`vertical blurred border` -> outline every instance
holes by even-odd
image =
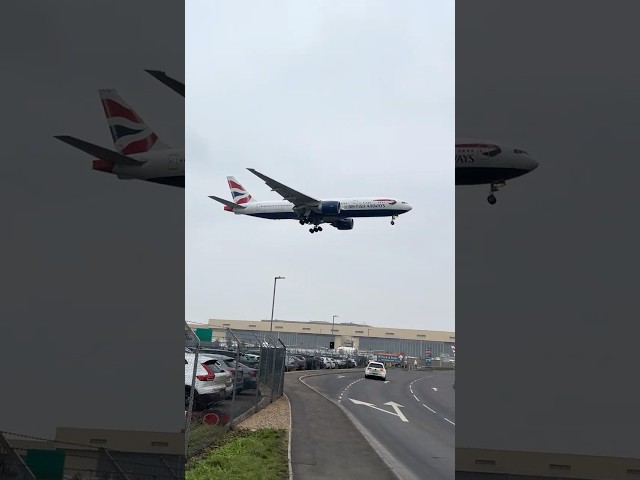
[[[61,479],[126,478],[184,478],[184,397],[181,389],[184,310],[184,2],[168,1],[41,1],[4,3],[0,23],[3,64],[5,162],[0,187],[4,212],[1,258],[3,283],[0,378],[2,382],[0,417],[0,477]]]
[[[574,478],[579,479],[629,479],[640,474],[640,454],[636,431],[640,394],[635,372],[637,361],[637,247],[640,236],[635,220],[638,200],[637,180],[640,168],[637,158],[638,65],[636,60],[638,4],[630,2],[526,2],[457,0],[456,5],[456,323],[457,338],[456,479]]]

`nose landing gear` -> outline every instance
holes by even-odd
[[[390,225],[395,225],[395,220],[397,217],[397,215],[393,215],[390,223],[392,224]]]
[[[490,193],[488,197],[487,198],[488,204],[492,205],[496,204],[497,200],[494,194],[495,193],[499,190],[499,188],[504,186],[506,182],[495,182],[490,184]]]

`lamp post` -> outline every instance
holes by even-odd
[[[340,316],[336,315],[333,315],[333,319],[332,334],[334,338],[334,352],[335,350],[335,337],[336,339],[335,332],[335,318]]]
[[[270,332],[272,332],[273,328],[273,322],[274,310],[275,300],[276,286],[277,280],[281,279],[285,279],[285,277],[279,276],[278,276],[274,278],[274,286],[272,304],[271,318],[270,327]]]

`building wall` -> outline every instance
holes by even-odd
[[[279,338],[287,347],[298,348],[329,348],[329,342],[335,341],[335,348],[342,346],[353,346],[362,351],[386,351],[396,353],[403,353],[424,359],[424,350],[431,347],[433,358],[445,354],[452,355],[451,345],[455,345],[455,332],[403,329],[336,323],[333,335],[331,322],[299,322],[274,320],[272,337]],[[256,321],[211,319],[208,326],[214,330],[214,338],[227,338],[226,329],[231,328],[235,334],[244,338],[260,338],[269,333],[271,321]],[[191,328],[203,328],[202,324]]]

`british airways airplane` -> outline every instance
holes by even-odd
[[[237,214],[275,220],[287,219],[298,220],[301,225],[314,225],[309,229],[310,233],[322,231],[321,224],[327,223],[339,230],[352,230],[354,226],[354,217],[391,217],[391,225],[395,225],[395,220],[398,216],[411,210],[411,206],[406,202],[390,198],[369,197],[365,198],[346,198],[326,200],[320,200],[301,193],[250,168],[248,170],[260,178],[275,192],[281,196],[285,201],[256,201],[234,177],[227,177],[230,190],[233,198],[233,202],[214,196],[208,197],[224,205],[224,210]]]
[[[184,188],[185,157],[183,149],[172,148],[160,140],[156,134],[114,89],[104,89],[99,91],[102,104],[108,123],[115,149],[115,151],[68,135],[54,136],[59,140],[96,158],[93,162],[93,170],[115,175],[120,179],[137,179],[155,183]]]
[[[497,201],[494,194],[500,187],[504,187],[507,180],[522,176],[538,168],[538,162],[528,152],[508,145],[479,140],[467,139],[456,139],[455,156],[455,179],[456,185],[473,185],[490,184],[490,193],[487,199],[492,206]]]

